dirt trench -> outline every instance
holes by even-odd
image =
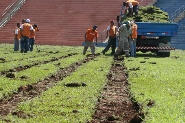
[[[100,98],[96,108],[96,110],[93,116],[93,119],[89,122],[87,123],[141,123],[144,116],[139,110],[139,106],[137,103],[133,102],[133,99],[130,94],[129,89],[129,84],[127,80],[128,75],[125,68],[122,64],[123,64],[123,61],[119,61],[115,60],[114,63],[111,68],[109,73],[107,76],[108,81],[107,85],[103,88],[103,91]]]
[[[0,99],[0,117],[8,115],[10,112],[12,115],[16,115],[21,118],[26,118],[31,116],[25,116],[27,115],[23,113],[25,112],[15,110],[17,106],[20,102],[25,102],[23,101],[29,100],[40,95],[43,92],[47,90],[53,86],[55,86],[58,82],[62,80],[66,77],[70,75],[71,75],[72,71],[73,72],[80,66],[87,63],[95,58],[101,54],[96,54],[98,55],[88,55],[86,59],[82,60],[72,64],[68,67],[65,68],[61,68],[58,72],[58,73],[45,78],[45,79],[36,83],[31,85],[23,86],[19,87],[17,92],[15,92],[11,95],[2,99]],[[4,119],[0,119],[6,122],[11,122]]]

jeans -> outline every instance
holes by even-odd
[[[14,51],[18,51],[19,49],[19,40],[16,38],[14,38]]]
[[[24,36],[21,38],[21,53],[24,53],[22,52],[27,53],[28,49],[28,44],[29,38]]]
[[[29,51],[33,51],[33,47],[35,40],[34,38],[29,38],[28,49]]]
[[[136,39],[133,39],[133,40],[129,38],[130,45],[131,57],[135,57],[136,55]]]

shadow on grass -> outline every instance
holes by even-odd
[[[148,53],[143,53],[137,54],[136,52],[136,57],[147,57],[160,58],[165,58],[163,57],[158,56],[155,54],[150,54],[152,53],[146,54]]]

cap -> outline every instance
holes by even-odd
[[[110,20],[110,23],[114,23],[114,20]]]
[[[97,25],[94,25],[93,28],[96,29],[97,27]]]
[[[30,19],[26,19],[26,22],[29,23],[30,23]]]

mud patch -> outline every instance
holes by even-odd
[[[129,89],[129,85],[127,79],[127,73],[124,67],[122,62],[116,60],[116,64],[112,64],[112,66],[108,75],[107,76],[108,81],[107,85],[103,88],[103,91],[100,98],[97,100],[100,102],[98,102],[96,110],[91,121],[87,122],[90,123],[141,123],[144,116],[143,114],[139,112],[139,106],[137,103],[133,103],[133,99],[130,94]]]
[[[78,87],[82,86],[83,87],[88,86],[84,83],[77,83],[73,82],[75,83],[68,83],[64,85],[67,87]]]

